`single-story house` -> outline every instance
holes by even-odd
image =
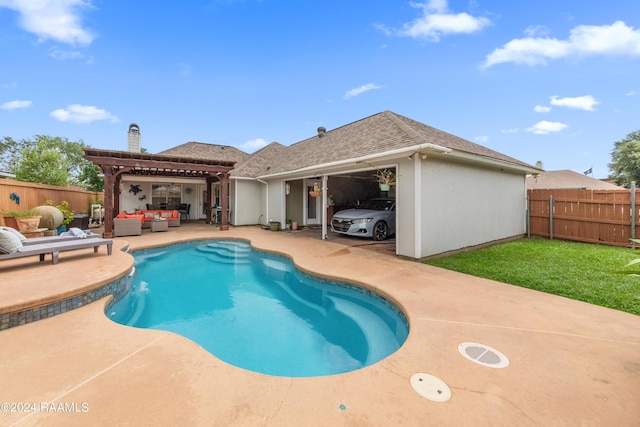
[[[599,190],[621,190],[625,188],[599,179],[595,179],[586,175],[569,170],[557,170],[555,171],[547,171],[538,173],[527,177],[526,184],[527,190],[531,190],[542,189],[546,190],[551,189],[576,189]]]
[[[383,195],[396,197],[396,253],[402,256],[421,258],[526,234],[526,192],[525,181],[527,174],[540,173],[542,169],[389,111],[385,111],[332,130],[321,129],[312,137],[289,146],[275,142],[250,155],[233,147],[191,142],[160,152],[157,156],[217,160],[234,165],[226,177],[226,171],[217,173],[224,178],[218,182],[205,181],[202,176],[122,175],[119,207],[131,211],[148,203],[189,203],[191,219],[210,218],[213,222],[223,217],[217,214],[227,205],[229,222],[236,226],[293,220],[304,226],[321,227],[323,238],[330,237],[329,220],[334,212],[355,206],[359,201]],[[382,193],[374,177],[377,168],[392,169],[396,175],[396,185],[387,193]],[[319,198],[309,195],[315,186],[321,190]],[[214,212],[207,218],[209,199]],[[139,190],[134,194],[127,189]]]

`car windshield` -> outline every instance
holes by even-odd
[[[373,200],[368,200],[360,203],[356,208],[359,209],[365,209],[385,211],[390,210],[394,204],[394,200],[386,199],[371,199]]]

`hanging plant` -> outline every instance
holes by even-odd
[[[314,183],[313,188],[313,190],[309,191],[309,195],[312,197],[319,197],[321,194],[321,190],[317,183]]]

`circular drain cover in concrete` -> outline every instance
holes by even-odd
[[[446,383],[440,379],[432,375],[424,373],[415,373],[410,377],[410,382],[415,391],[423,397],[436,402],[443,402],[448,401],[451,397],[451,392]]]
[[[493,368],[506,368],[509,364],[509,360],[504,354],[497,350],[486,345],[472,342],[466,342],[460,344],[458,347],[460,353],[466,358],[480,365]]]

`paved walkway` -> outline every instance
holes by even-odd
[[[308,233],[272,232],[253,227],[238,227],[222,233],[212,226],[187,224],[169,231],[119,239],[112,256],[87,250],[60,254],[60,264],[39,263],[36,258],[0,262],[0,314],[9,307],[28,307],[36,301],[49,301],[109,281],[127,272],[132,264],[131,256],[116,249],[145,247],[198,238],[240,238],[249,240],[256,248],[290,254],[299,268],[325,276],[344,278],[373,288],[398,303],[405,311],[410,323],[410,337],[399,351],[375,365],[354,372],[326,377],[302,378],[273,377],[240,369],[222,362],[191,341],[171,333],[127,327],[111,322],[104,315],[104,300],[64,314],[0,332],[0,402],[16,403],[0,411],[0,425],[49,425],[53,426],[120,425],[347,426],[423,426],[427,425],[526,426],[634,426],[640,419],[640,317],[633,315],[432,267],[357,246],[358,241],[334,239],[322,241]],[[508,357],[510,366],[498,370],[470,362],[457,351],[462,342],[478,342],[493,347]],[[411,375],[421,372],[435,375],[448,385],[453,397],[440,404],[419,396],[410,385]],[[35,404],[36,412],[25,411],[24,403]]]

